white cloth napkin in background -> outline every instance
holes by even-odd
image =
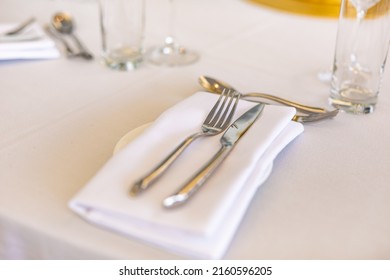
[[[13,35],[1,35],[19,24],[0,24],[0,61],[28,59],[52,59],[60,57],[60,53],[56,46],[54,41],[47,35],[39,24],[33,23],[20,33]]]
[[[208,93],[199,92],[184,100],[166,111],[148,128],[139,136],[112,157],[90,181],[70,202],[70,208],[90,222],[134,238],[145,241],[173,252],[194,258],[218,259],[223,256],[257,188],[266,180],[272,169],[273,160],[285,146],[303,131],[303,125],[290,121],[295,113],[295,108],[267,105],[258,119],[240,140],[229,156],[209,180],[185,205],[172,209],[163,209],[162,200],[174,192],[199,168],[215,154],[220,147],[220,136],[206,137],[196,140],[171,168],[150,188],[136,197],[129,196],[129,188],[133,183],[157,164],[166,155],[187,136],[199,130],[202,122],[219,96]],[[241,99],[235,115],[235,119],[256,104]]]

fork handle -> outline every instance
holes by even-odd
[[[268,99],[276,102],[282,104],[289,106],[294,107],[298,110],[305,113],[325,113],[326,109],[318,107],[315,107],[307,105],[302,104],[276,96],[264,93],[247,93],[243,95],[245,96],[243,97],[254,97]]]
[[[208,162],[188,181],[174,194],[164,199],[163,203],[164,207],[168,208],[172,208],[180,205],[186,202],[195,192],[201,188],[206,181],[214,172],[220,165],[224,160],[230,153],[232,149],[232,146],[222,146],[222,148],[216,153],[212,159]]]
[[[57,31],[52,30],[49,26],[45,26],[45,29],[47,33],[56,39],[60,42],[61,42],[65,49],[67,57],[71,57],[76,56],[75,52],[72,49],[66,40],[60,35],[55,32]]]
[[[152,170],[143,177],[134,183],[130,190],[130,194],[134,196],[145,190],[151,186],[151,184],[155,182],[173,163],[183,152],[194,140],[201,136],[206,135],[203,133],[196,133],[189,136],[180,143],[167,157]]]
[[[74,41],[79,49],[80,55],[82,57],[87,60],[91,60],[93,59],[93,55],[88,51],[84,45],[76,35],[72,33],[73,34],[70,34],[71,37]]]

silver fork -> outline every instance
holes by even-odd
[[[200,131],[189,136],[178,146],[157,166],[151,171],[139,180],[131,187],[130,192],[131,195],[136,195],[150,187],[151,184],[157,180],[180,155],[193,141],[200,137],[207,136],[213,136],[221,133],[229,126],[235,111],[240,95],[235,90],[225,89],[222,93],[202,124]]]

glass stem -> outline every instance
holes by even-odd
[[[168,35],[165,39],[165,43],[166,47],[170,46],[171,48],[175,43],[175,34],[174,36],[175,30],[175,22],[176,12],[174,0],[169,0],[169,30]]]

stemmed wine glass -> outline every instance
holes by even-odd
[[[369,9],[374,6],[382,0],[350,0],[351,2],[354,6],[357,11],[357,15],[359,20],[363,20],[368,10]]]
[[[156,47],[149,52],[148,59],[151,63],[158,65],[172,66],[176,66],[185,65],[193,63],[197,61],[199,57],[198,53],[192,50],[190,50],[178,44],[175,38],[174,32],[175,10],[175,5],[174,0],[169,0],[169,4],[170,16],[169,15],[170,27],[169,25],[170,30],[168,36],[165,37],[163,45]]]

